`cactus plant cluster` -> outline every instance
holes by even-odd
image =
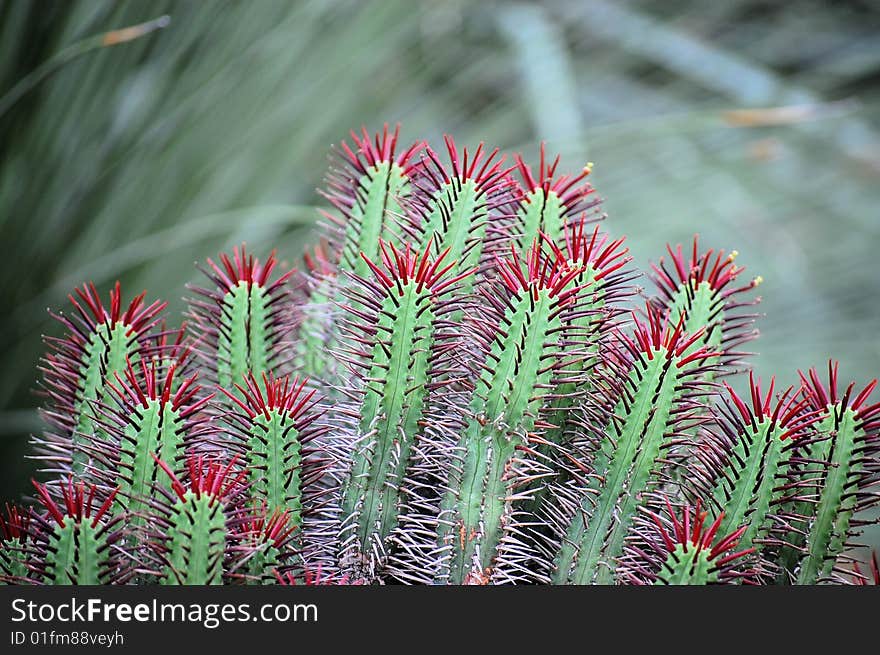
[[[241,247],[205,263],[203,284],[191,287],[185,324],[171,328],[163,303],[137,296],[126,305],[118,282],[105,303],[93,285],[74,290],[71,314],[57,314],[64,336],[50,339],[41,367],[46,431],[32,440],[42,471],[29,505],[9,506],[1,520],[3,581],[21,584],[336,584],[415,583],[438,584],[768,584],[861,583],[871,580],[851,559],[867,508],[877,506],[880,475],[880,404],[869,400],[876,384],[840,384],[837,363],[800,373],[800,386],[779,390],[752,377],[742,345],[756,336],[753,292],[761,278],[745,279],[733,252],[678,245],[651,267],[654,293],[642,289],[623,238],[609,237],[587,167],[573,175],[562,174],[541,148],[538,168],[483,147],[461,149],[448,137],[442,154],[421,142],[403,148],[388,127],[379,134],[353,133],[336,154],[323,194],[328,201],[318,243],[296,268],[270,254],[264,261]]]

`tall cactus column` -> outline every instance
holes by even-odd
[[[623,553],[625,540],[640,507],[647,503],[648,495],[660,482],[661,454],[688,424],[700,387],[687,384],[700,376],[702,368],[718,354],[697,343],[703,332],[689,335],[682,332],[680,320],[675,326],[659,316],[649,305],[647,325],[637,319],[633,339],[620,332],[620,350],[611,355],[618,371],[609,373],[608,396],[617,398],[607,424],[593,435],[595,451],[584,458],[583,469],[589,471],[581,488],[576,488],[573,499],[560,499],[561,504],[569,506],[570,518],[561,528],[553,574],[554,584],[611,584],[615,582],[614,572],[615,562]]]
[[[517,512],[517,489],[526,483],[529,465],[525,461],[532,446],[530,436],[538,424],[539,412],[548,393],[553,389],[555,374],[564,361],[565,325],[560,317],[581,290],[573,281],[581,271],[535,241],[524,262],[514,247],[510,258],[498,261],[498,280],[480,288],[483,311],[474,323],[476,341],[484,351],[474,367],[475,387],[464,417],[454,460],[449,464],[444,521],[439,525],[438,548],[443,553],[435,580],[452,584],[481,583],[521,576],[521,559],[531,556],[520,540]]]
[[[445,299],[459,281],[473,271],[448,276],[456,262],[446,262],[446,250],[433,259],[430,244],[420,253],[407,248],[402,251],[380,242],[381,260],[376,264],[364,254],[363,259],[372,273],[369,279],[352,276],[355,284],[348,293],[353,303],[344,306],[352,318],[347,337],[350,345],[340,357],[354,372],[356,384],[347,394],[353,401],[342,410],[348,421],[344,429],[351,437],[351,461],[344,474],[341,502],[342,516],[342,555],[344,566],[371,573],[385,562],[388,536],[397,525],[401,489],[413,446],[425,417],[433,368],[440,365],[433,355],[436,324],[442,317]]]

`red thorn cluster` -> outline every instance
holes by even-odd
[[[207,262],[213,272],[212,279],[223,289],[227,292],[232,292],[239,282],[246,282],[249,288],[254,285],[265,287],[278,262],[274,250],[268,257],[265,263],[261,263],[258,258],[247,254],[246,247],[243,243],[240,248],[234,246],[232,260],[224,253],[219,254],[220,266],[208,257]],[[295,269],[291,269],[280,277],[272,286],[278,286],[295,273]]]
[[[725,250],[714,251],[712,248],[700,254],[697,235],[695,236],[689,256],[684,254],[681,243],[677,245],[675,250],[667,243],[667,248],[673,267],[672,272],[665,266],[663,258],[656,264],[651,264],[657,284],[668,295],[674,294],[680,284],[691,283],[694,287],[704,282],[724,297],[746,291],[757,286],[758,280],[752,280],[747,286],[730,289],[726,289],[745,269],[734,264],[735,253],[725,256]]]
[[[425,157],[432,163],[433,167],[426,166],[423,170],[432,180],[436,187],[450,183],[452,179],[465,180],[473,180],[479,189],[485,192],[494,188],[508,175],[511,169],[502,168],[505,160],[503,155],[499,157],[499,149],[495,148],[488,154],[484,152],[484,144],[480,143],[472,154],[466,147],[460,153],[452,137],[444,134],[444,140],[449,158],[451,168],[451,172],[444,166],[436,152],[427,145],[425,149]]]
[[[443,261],[449,251],[449,247],[431,261],[430,252],[434,241],[432,236],[421,253],[412,250],[408,244],[404,250],[399,250],[392,244],[379,239],[381,266],[373,262],[362,252],[361,256],[377,279],[386,290],[397,289],[399,295],[403,295],[403,287],[414,281],[417,286],[416,292],[421,292],[423,288],[429,288],[432,294],[439,294],[467,276],[471,275],[474,271],[470,270],[449,278],[444,279],[445,274],[456,265],[455,261],[443,266]]]
[[[62,482],[61,489],[63,504],[63,508],[59,506],[51,496],[46,486],[31,480],[37,492],[39,501],[45,508],[60,527],[65,527],[65,518],[72,518],[76,524],[86,519],[92,519],[90,527],[95,528],[112,505],[119,490],[118,486],[111,492],[97,510],[93,512],[96,489],[95,485],[86,485],[82,482],[75,483],[71,477],[66,485]]]
[[[707,558],[717,567],[721,567],[754,552],[754,547],[731,553],[736,547],[740,538],[749,526],[743,526],[732,533],[715,540],[724,515],[723,511],[707,529],[706,526],[707,512],[701,510],[701,503],[698,499],[694,508],[688,505],[683,508],[683,516],[679,519],[668,500],[666,499],[667,512],[671,520],[672,533],[668,532],[660,516],[652,512],[648,512],[658,531],[664,545],[670,554],[679,545],[710,553]]]
[[[7,503],[5,504],[6,515],[0,514],[0,543],[4,543],[14,541],[24,542],[27,537],[31,514],[13,504]]]
[[[569,209],[575,208],[586,197],[595,192],[590,184],[582,182],[589,176],[589,170],[585,169],[577,176],[562,175],[555,177],[557,167],[560,161],[560,155],[556,156],[552,163],[547,163],[545,143],[541,142],[539,167],[536,175],[519,154],[515,156],[516,166],[522,177],[527,192],[531,192],[539,188],[544,192],[545,196],[552,192],[559,197],[563,205]]]
[[[498,274],[508,290],[516,294],[527,290],[536,301],[540,290],[548,290],[550,298],[556,298],[559,305],[564,305],[571,301],[582,288],[578,286],[569,287],[569,284],[584,270],[579,266],[572,266],[558,249],[551,249],[548,253],[536,239],[527,253],[524,263],[515,245],[511,242],[511,256],[506,259],[500,258],[496,260]],[[541,237],[544,242],[552,241],[542,233]]]
[[[851,409],[861,421],[869,423],[880,415],[880,403],[869,405],[864,405],[877,386],[878,380],[874,379],[859,392],[855,394],[855,382],[849,383],[841,395],[838,384],[838,374],[839,362],[828,360],[828,384],[822,383],[816,368],[812,368],[806,373],[798,371],[802,384],[804,397],[809,403],[811,409],[822,412],[827,411],[828,407],[840,404],[845,408]]]
[[[757,423],[768,418],[774,427],[786,428],[780,439],[795,438],[802,436],[805,430],[819,419],[817,411],[805,412],[810,402],[806,398],[799,401],[792,386],[777,397],[774,396],[775,377],[771,378],[769,388],[763,393],[760,379],[755,379],[751,371],[749,377],[749,400],[745,401],[726,383],[724,383],[729,399],[735,407],[744,424],[757,430]]]
[[[337,268],[336,264],[331,260],[329,243],[323,239],[312,248],[312,252],[307,252],[303,255],[303,259],[306,269],[313,275],[328,276],[336,274]]]
[[[264,372],[262,376],[262,389],[253,374],[249,372],[245,376],[245,387],[235,384],[236,389],[240,391],[244,397],[244,401],[228,391],[221,388],[222,392],[246,412],[251,420],[262,413],[268,421],[271,412],[277,411],[295,420],[299,419],[309,409],[313,406],[315,402],[310,402],[315,394],[315,390],[304,391],[309,379],[296,377],[291,380],[290,376],[276,378],[271,373],[268,377]]]
[[[121,286],[117,280],[114,287],[110,292],[110,309],[105,308],[94,284],[90,283],[76,289],[75,293],[79,300],[72,295],[68,295],[69,300],[87,325],[91,327],[106,323],[112,324],[121,323],[130,327],[127,334],[139,333],[148,328],[160,312],[168,305],[164,302],[156,301],[149,305],[144,304],[146,291],[135,297],[124,312],[122,311]]]
[[[721,353],[711,351],[707,346],[702,346],[685,355],[688,350],[700,339],[704,332],[703,328],[692,334],[683,333],[683,316],[674,326],[668,317],[661,317],[660,313],[649,303],[646,304],[647,323],[643,323],[634,312],[633,316],[635,327],[634,334],[635,342],[625,335],[621,334],[622,339],[631,353],[635,356],[644,353],[649,360],[653,360],[654,354],[658,351],[666,351],[667,357],[674,356],[680,358],[675,366],[680,368],[692,362],[717,356]]]
[[[247,474],[246,470],[234,470],[238,457],[233,457],[227,464],[214,460],[207,460],[201,455],[189,458],[187,462],[187,469],[189,476],[189,486],[184,485],[166,463],[151,453],[158,466],[164,471],[171,481],[172,489],[181,502],[185,502],[187,491],[192,492],[198,500],[203,496],[209,497],[212,501],[223,500],[235,494],[241,489]]]
[[[622,246],[626,238],[622,237],[609,242],[608,234],[599,233],[599,226],[595,225],[592,231],[588,231],[586,218],[582,217],[578,222],[566,224],[564,237],[566,250],[565,255],[569,261],[585,267],[589,266],[596,271],[594,279],[598,281],[615,272],[631,261],[628,248]],[[559,248],[554,243],[553,248]]]
[[[290,510],[275,509],[270,515],[264,505],[257,510],[251,518],[242,523],[241,527],[243,534],[258,542],[269,542],[277,549],[283,549],[298,526],[290,524]]]
[[[202,397],[198,394],[203,388],[195,383],[198,373],[182,381],[176,391],[172,393],[177,365],[170,364],[163,379],[158,371],[160,365],[155,361],[140,360],[138,365],[140,376],[128,358],[123,378],[115,372],[116,384],[108,381],[107,385],[124,403],[147,408],[150,401],[158,401],[163,408],[170,402],[173,410],[179,412],[182,418],[186,418],[200,411],[211,399],[214,394]]]
[[[376,166],[384,162],[393,162],[408,172],[412,165],[411,162],[415,154],[425,146],[424,142],[419,142],[412,145],[400,154],[396,154],[400,125],[396,125],[393,132],[389,132],[388,124],[386,122],[381,133],[377,133],[372,140],[366,127],[362,127],[361,135],[351,130],[350,135],[355,147],[354,151],[344,139],[340,144],[349,163],[360,174],[367,174],[368,169]]]

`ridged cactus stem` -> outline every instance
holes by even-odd
[[[293,526],[302,526],[305,490],[314,482],[315,472],[305,461],[308,444],[320,431],[314,423],[317,417],[315,391],[306,389],[307,380],[287,377],[279,379],[264,376],[260,382],[252,374],[244,378],[245,385],[236,385],[237,394],[222,390],[241,411],[230,422],[236,438],[235,449],[247,467],[251,496],[272,512],[283,512]]]
[[[108,435],[103,439],[94,439],[82,449],[100,465],[86,471],[90,477],[106,485],[119,487],[120,502],[128,513],[133,536],[145,524],[149,499],[154,485],[164,481],[153,458],[157,455],[178,473],[184,468],[186,447],[203,420],[198,416],[213,396],[201,394],[202,388],[196,383],[197,373],[182,381],[173,362],[164,369],[161,360],[151,359],[149,365],[143,358],[136,366],[129,360],[121,376],[118,372],[107,383],[109,394],[102,412],[106,419],[101,423]]]
[[[116,496],[116,489],[109,495],[100,507],[94,508],[95,486],[86,487],[83,483],[75,484],[71,479],[66,485],[62,483],[61,494],[64,502],[61,507],[54,501],[46,487],[34,482],[40,501],[49,513],[46,519],[40,519],[42,529],[34,540],[37,550],[46,553],[28,567],[32,570],[41,570],[41,583],[53,585],[96,585],[109,583],[115,573],[111,547],[114,540],[109,525],[102,520],[111,508]]]
[[[563,314],[563,321],[570,326],[569,353],[582,355],[572,358],[561,370],[546,419],[551,426],[541,435],[551,444],[564,444],[572,428],[573,412],[590,394],[590,370],[599,361],[600,341],[614,324],[621,296],[629,291],[623,286],[630,275],[618,272],[631,260],[621,238],[609,242],[607,235],[600,234],[598,225],[589,231],[585,219],[565,229],[565,251],[553,244],[558,256],[563,256],[574,266],[582,270],[572,282],[585,290],[578,302]]]
[[[45,414],[60,431],[37,441],[38,448],[45,461],[66,460],[75,476],[82,474],[90,461],[85,448],[100,431],[94,419],[94,404],[105,402],[107,381],[124,372],[129,361],[136,363],[166,303],[155,302],[148,306],[144,304],[145,293],[134,298],[126,310],[122,304],[119,282],[110,293],[110,308],[105,308],[94,286],[88,285],[76,290],[76,297],[68,296],[78,315],[74,318],[56,316],[70,331],[64,339],[48,341],[55,351],[47,355],[44,371],[51,404]]]
[[[766,538],[774,526],[774,517],[784,493],[781,482],[789,469],[793,442],[816,418],[804,413],[805,402],[796,400],[793,388],[789,388],[774,402],[774,385],[772,379],[767,392],[763,394],[759,382],[750,376],[751,407],[727,386],[727,390],[731,405],[735,408],[738,416],[730,416],[727,425],[727,449],[721,462],[712,496],[716,507],[724,508],[725,516],[721,526],[722,531],[729,531],[743,525],[747,526],[741,537],[741,544],[746,547],[754,547],[760,552]],[[739,426],[731,429],[731,423]]]
[[[411,193],[410,177],[415,156],[425,145],[418,141],[401,152],[397,152],[399,125],[390,133],[387,125],[373,139],[364,127],[360,135],[351,131],[353,146],[342,140],[341,165],[327,175],[326,188],[322,193],[334,207],[337,212],[323,214],[328,222],[323,233],[328,246],[325,261],[336,269],[334,273],[325,270],[320,277],[333,281],[329,307],[333,311],[338,305],[347,304],[354,310],[362,309],[361,300],[347,292],[353,280],[369,278],[372,274],[368,261],[377,261],[380,257],[380,241],[399,236],[392,225],[405,223],[405,209],[401,204]],[[325,335],[325,341],[318,354],[324,358],[313,362],[308,373],[320,379],[327,377],[332,365],[331,357],[326,354],[337,349],[340,343],[339,325],[335,323],[328,332],[317,332]],[[319,278],[311,286],[316,290],[323,289]],[[325,299],[319,296],[314,301],[322,304]]]
[[[676,423],[687,416],[688,389],[685,383],[699,371],[692,363],[703,364],[717,354],[695,344],[703,334],[685,335],[681,329],[681,321],[676,325],[665,322],[648,306],[649,323],[646,327],[636,320],[635,342],[621,336],[632,362],[631,369],[621,384],[619,400],[613,411],[613,416],[602,436],[591,468],[596,472],[587,479],[587,487],[569,524],[555,563],[554,584],[613,584],[615,580],[613,564],[623,553],[625,539],[639,508],[646,502],[646,494],[658,480],[661,452],[676,432]]]
[[[722,361],[728,366],[735,363],[744,353],[737,352],[736,348],[757,335],[749,329],[754,318],[750,315],[741,315],[736,311],[741,307],[753,305],[758,301],[740,301],[737,297],[757,287],[763,279],[759,276],[739,288],[734,283],[745,269],[734,264],[738,254],[735,250],[726,256],[724,250],[716,251],[711,249],[701,252],[695,236],[689,256],[685,255],[680,244],[674,249],[667,244],[671,267],[661,259],[658,264],[652,264],[653,278],[662,295],[655,301],[670,317],[673,323],[683,319],[683,331],[691,334],[703,329],[703,335],[699,343],[720,352]],[[708,378],[712,377],[713,372],[707,372]]]
[[[220,462],[204,462],[201,457],[188,461],[189,488],[183,485],[166,463],[155,457],[156,463],[169,477],[175,501],[167,507],[161,522],[165,525],[165,533],[161,539],[163,568],[159,571],[159,583],[165,585],[218,585],[223,583],[224,561],[228,544],[229,526],[236,512],[227,505],[227,498],[234,498],[241,489],[246,472],[233,470],[235,459],[224,465]]]
[[[463,276],[470,275],[472,271],[453,276],[447,275],[456,262],[446,262],[446,251],[435,258],[430,257],[430,243],[421,254],[407,248],[403,251],[382,242],[380,246],[381,260],[378,264],[363,256],[373,279],[358,279],[364,293],[354,294],[363,310],[346,304],[348,312],[363,321],[360,334],[352,335],[356,347],[350,348],[348,362],[363,379],[363,387],[355,393],[360,399],[350,413],[356,421],[357,437],[342,492],[342,510],[349,542],[353,538],[361,558],[370,559],[373,553],[384,551],[386,540],[397,524],[400,487],[416,436],[424,419],[430,381],[431,357],[439,307],[443,298]]]
[[[222,562],[225,544],[225,515],[222,505],[205,496],[199,497],[189,491],[181,500],[181,507],[174,513],[170,529],[171,541],[169,545],[168,562],[162,584],[200,585],[217,585],[222,583]]]
[[[643,525],[634,531],[635,536],[628,545],[627,554],[622,563],[622,579],[633,584],[676,585],[702,585],[733,583],[747,579],[754,581],[754,570],[748,566],[743,558],[753,553],[751,548],[736,550],[745,526],[727,535],[720,531],[723,513],[707,526],[707,512],[702,512],[700,500],[694,508],[686,504],[680,518],[672,507],[668,498],[664,496],[667,518],[650,510],[644,510],[641,520]]]
[[[838,386],[838,364],[829,362],[827,387],[822,383],[815,369],[801,375],[805,398],[819,419],[814,425],[814,435],[802,447],[808,463],[801,480],[794,479],[791,486],[802,500],[792,518],[800,529],[787,537],[788,544],[779,555],[795,574],[794,583],[810,585],[829,580],[834,572],[839,558],[846,550],[863,493],[876,474],[880,450],[880,405],[869,406],[866,401],[877,384],[876,380],[857,393],[853,382],[840,393]]]
[[[603,217],[596,213],[600,201],[594,194],[593,186],[585,182],[591,171],[591,166],[586,166],[577,176],[562,175],[555,177],[560,160],[558,155],[551,163],[546,160],[545,146],[542,142],[540,149],[540,160],[537,174],[525,163],[521,156],[516,156],[516,162],[524,187],[517,211],[518,245],[522,250],[537,233],[544,233],[552,242],[562,245],[568,223],[599,220]]]
[[[498,262],[503,287],[502,294],[510,296],[502,303],[504,310],[496,333],[491,337],[484,369],[477,382],[457,448],[463,455],[460,473],[453,467],[446,506],[452,510],[449,526],[440,532],[441,543],[449,542],[452,549],[447,582],[459,584],[492,577],[507,518],[512,510],[517,452],[527,447],[543,400],[553,387],[552,382],[559,363],[559,344],[563,330],[561,315],[580,289],[572,283],[580,271],[560,258],[545,254],[536,241],[529,254],[526,273],[515,249],[512,259]]]
[[[288,281],[295,273],[293,269],[272,280],[272,275],[278,263],[273,252],[264,263],[248,254],[243,246],[233,249],[233,258],[221,253],[219,265],[208,258],[208,268],[201,269],[214,284],[214,288],[189,287],[200,297],[191,300],[192,329],[197,340],[197,352],[210,378],[220,386],[230,390],[248,374],[260,376],[271,371],[278,373],[291,358],[281,344],[294,327],[289,304],[290,292]],[[230,402],[223,396],[222,403],[231,408]]]
[[[351,132],[354,150],[344,140],[341,144],[344,166],[328,176],[328,189],[324,194],[342,215],[338,217],[326,216],[339,231],[329,240],[338,251],[339,269],[362,278],[370,276],[370,270],[361,254],[371,261],[378,259],[380,239],[388,239],[392,234],[388,231],[396,216],[400,220],[404,213],[399,201],[410,193],[411,160],[424,144],[420,142],[412,145],[401,153],[396,153],[400,126],[390,133],[386,124],[382,133],[372,139],[365,128],[361,135]]]
[[[504,158],[499,158],[497,149],[485,154],[481,143],[472,154],[466,147],[460,153],[452,138],[447,136],[445,142],[450,166],[445,166],[432,148],[427,148],[419,178],[413,184],[413,195],[408,204],[411,221],[406,230],[417,236],[419,242],[432,239],[435,254],[448,250],[448,260],[457,262],[455,271],[459,272],[481,268],[491,261],[492,252],[498,252],[498,243],[505,243],[509,237],[509,208],[515,199],[515,183],[509,176],[510,169],[503,168]],[[477,276],[468,276],[462,280],[460,294],[467,295],[472,291]],[[455,314],[449,321],[460,321],[460,314]]]
[[[6,516],[0,515],[0,585],[7,580],[14,584],[23,582],[27,577],[28,573],[26,566],[27,556],[26,548],[29,536],[30,512],[11,504],[6,503]]]

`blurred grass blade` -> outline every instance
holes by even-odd
[[[26,94],[59,69],[69,62],[92,51],[125,43],[142,37],[160,29],[164,28],[170,24],[170,16],[164,15],[152,20],[128,27],[110,31],[81,40],[65,48],[53,56],[24,77],[0,98],[0,118]]]

